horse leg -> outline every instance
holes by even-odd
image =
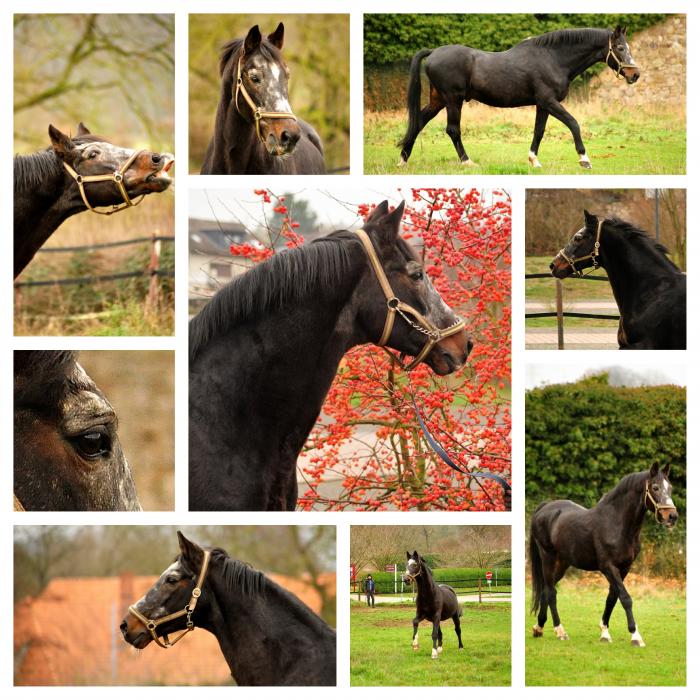
[[[556,100],[553,100],[546,105],[547,111],[570,129],[573,137],[576,150],[579,155],[579,164],[586,169],[591,169],[591,163],[586,153],[586,150],[582,140],[579,125],[575,118]]]
[[[617,594],[626,614],[628,625],[628,630],[631,635],[631,643],[633,646],[642,647],[646,646],[635,622],[632,609],[632,599],[624,584],[624,577],[616,567],[612,566],[603,572],[611,586],[615,586]]]
[[[548,584],[548,601],[552,616],[552,621],[557,638],[561,641],[565,641],[570,638],[564,629],[559,616],[557,606],[557,594],[556,585],[563,576],[569,565],[556,558],[553,565],[551,580]]]
[[[438,654],[442,653],[443,647],[443,634],[441,628],[442,627],[438,627],[438,643],[437,650]]]
[[[617,588],[611,584],[609,587],[609,592],[607,597],[604,611],[600,625],[601,634],[600,639],[601,642],[610,643],[612,642],[608,627],[610,618],[618,599],[618,595]]]
[[[419,648],[418,639],[418,628],[421,618],[416,616],[413,620],[413,634],[412,647],[415,651]]]
[[[438,659],[438,641],[440,634],[440,620],[438,615],[433,619],[433,623],[432,640],[433,644],[431,656],[432,659]]]
[[[401,168],[406,165],[411,153],[416,140],[420,132],[445,106],[444,101],[434,86],[430,85],[430,100],[427,106],[423,108],[420,113],[418,130],[413,138],[402,146],[401,157],[398,164]]]
[[[537,624],[533,628],[533,637],[543,637],[543,628],[547,620],[548,598],[546,587],[545,586],[540,597],[540,605]]]
[[[528,158],[530,165],[535,168],[541,168],[542,166],[537,157],[540,144],[543,137],[549,114],[546,110],[538,106],[536,109],[536,117],[533,138]]]
[[[447,106],[447,122],[446,133],[450,136],[458,156],[462,164],[466,166],[475,166],[476,164],[468,156],[464,148],[461,137],[461,129],[460,125],[461,119],[462,101],[456,101],[452,100]]]
[[[464,649],[461,636],[461,625],[460,621],[459,612],[458,612],[452,617],[454,624],[455,630],[458,640],[458,649],[460,650]]]

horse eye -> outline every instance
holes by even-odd
[[[97,157],[99,154],[99,152],[97,151],[90,151],[89,155],[88,156],[89,159],[93,159]]]
[[[655,483],[652,487],[652,488],[654,491],[658,491],[659,490],[659,486],[656,484]]]
[[[579,241],[582,240],[583,236],[582,234],[578,233],[574,235],[574,239],[575,241]]]
[[[76,446],[79,452],[86,458],[91,459],[107,454],[110,450],[110,439],[106,434],[99,432],[90,432],[77,436],[74,440]]]
[[[166,580],[166,583],[170,584],[174,584],[178,582],[178,578],[175,576],[170,575]]]
[[[259,84],[261,81],[260,77],[257,75],[254,74],[249,76],[252,83],[257,84]]]
[[[424,274],[423,270],[416,270],[411,273],[410,274],[411,279],[418,281],[424,278]]]

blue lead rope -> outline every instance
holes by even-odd
[[[444,448],[429,431],[416,402],[413,397],[413,405],[420,427],[427,442],[433,451],[450,467],[456,471],[470,477],[491,479],[497,482],[503,488],[504,494],[504,503],[506,510],[511,510],[511,486],[502,476],[489,472],[470,472],[453,460]]]

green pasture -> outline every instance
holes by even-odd
[[[531,630],[537,619],[531,615],[526,615],[526,684],[533,686],[683,686],[686,682],[686,602],[682,591],[669,587],[645,591],[635,591],[634,583],[628,586],[633,602],[634,616],[647,647],[642,648],[632,647],[623,609],[618,603],[611,617],[610,632],[614,643],[608,644],[599,641],[599,623],[607,594],[607,585],[601,576],[600,586],[582,586],[573,581],[565,581],[559,586],[558,607],[562,623],[569,636],[569,641],[560,641],[555,637],[550,618],[545,627],[544,638],[533,638]],[[527,603],[529,611],[529,589]]]
[[[404,686],[411,685],[440,686],[503,686],[511,684],[511,622],[510,605],[506,603],[487,605],[463,604],[464,613],[461,622],[464,651],[458,651],[452,620],[443,623],[443,652],[436,661],[431,658],[431,626],[426,622],[421,623],[418,634],[420,647],[416,652],[411,647],[412,623],[416,607],[395,605],[371,608],[352,602],[351,610],[351,686]]]
[[[444,112],[433,120],[419,135],[407,167],[397,167],[400,151],[396,144],[405,132],[407,117],[401,113],[372,113],[365,118],[364,170],[365,174],[467,174],[480,175],[525,174],[545,175],[562,174],[684,174],[686,169],[685,130],[683,120],[675,116],[637,111],[611,114],[597,112],[594,116],[585,117],[577,112],[576,106],[569,107],[579,121],[593,170],[580,168],[569,129],[550,117],[538,157],[543,167],[536,169],[529,167],[527,158],[534,126],[534,107],[531,120],[524,119],[521,113],[512,122],[507,115],[521,110],[487,110],[480,108],[470,117],[470,108],[466,104],[462,114],[462,139],[469,157],[477,163],[477,167],[465,167],[459,163],[451,140],[446,133]]]

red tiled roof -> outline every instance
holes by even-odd
[[[214,636],[205,630],[198,629],[173,648],[165,650],[151,644],[140,652],[122,641],[119,625],[128,606],[152,585],[157,576],[133,576],[126,574],[121,577],[99,578],[55,578],[37,598],[25,598],[15,606],[14,623],[15,685],[148,685],[159,684],[176,685],[223,684],[231,681],[230,672]],[[295,594],[317,613],[320,609],[320,595],[306,582],[284,576],[271,575],[271,579]],[[335,595],[335,574],[324,575],[323,582],[330,594]]]

